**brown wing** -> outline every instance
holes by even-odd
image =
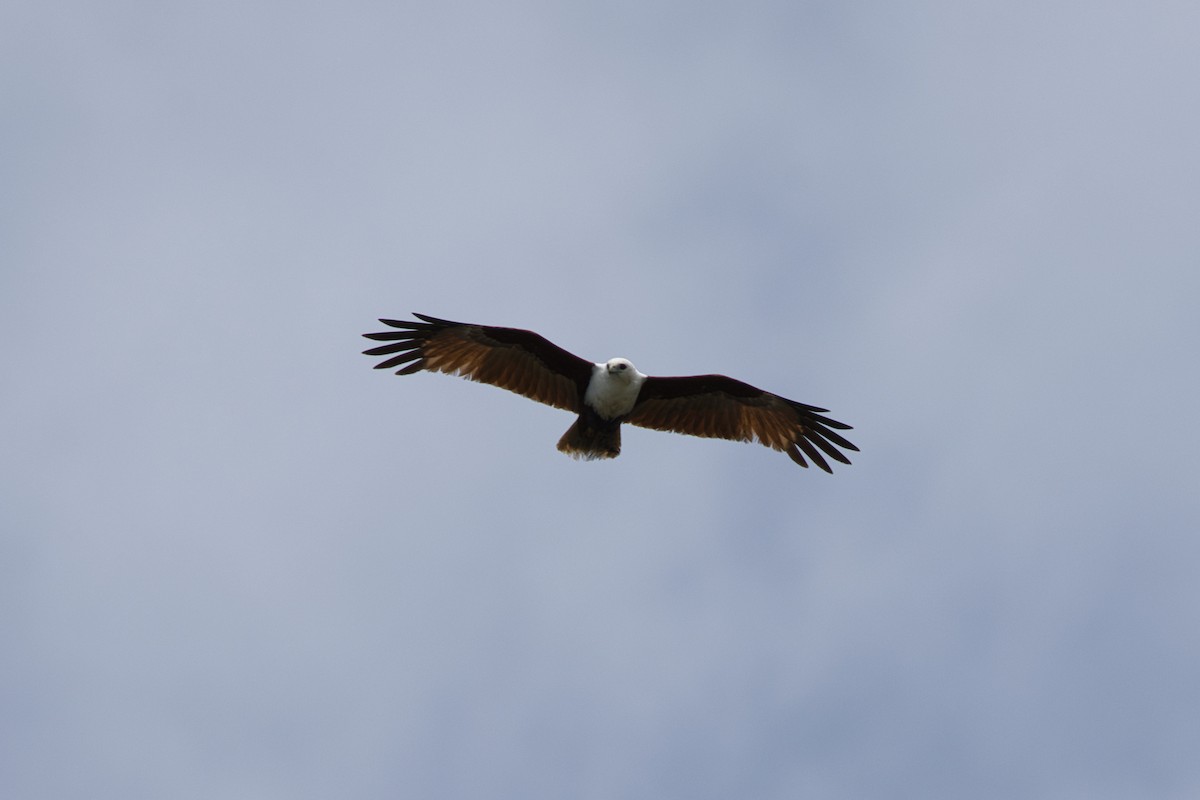
[[[807,467],[804,454],[825,472],[832,472],[823,454],[846,465],[851,463],[837,447],[857,452],[857,447],[831,429],[848,430],[852,427],[820,415],[828,410],[789,400],[725,376],[706,375],[686,377],[649,378],[643,383],[636,405],[625,421],[637,426],[697,436],[742,441],[755,441],[784,452],[802,467]]]
[[[536,333],[525,330],[451,322],[416,313],[421,322],[381,319],[380,322],[399,330],[364,334],[365,338],[392,343],[365,350],[365,355],[391,357],[375,365],[375,369],[388,369],[403,365],[395,374],[402,375],[424,370],[455,374],[472,380],[494,385],[558,408],[579,412],[582,406],[582,398],[591,375],[592,364],[555,345]]]

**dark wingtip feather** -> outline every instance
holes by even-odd
[[[422,354],[418,350],[404,352],[374,366],[375,369],[387,369],[416,360],[422,359]]]
[[[389,341],[412,340],[418,339],[423,335],[423,331],[409,330],[397,331],[377,332],[361,334],[363,337],[378,341]]]
[[[802,438],[795,443],[813,462],[817,466],[828,473],[832,472],[830,467],[821,454],[812,444],[809,440]]]
[[[804,459],[799,450],[794,444],[785,451],[790,458],[797,464],[802,467],[807,469],[809,465],[807,463]]]
[[[405,350],[412,350],[419,349],[414,345],[409,342],[398,342],[367,349],[369,350],[362,351],[364,355],[374,356],[387,355]]]
[[[817,428],[810,428],[806,434],[808,439],[825,453],[836,460],[846,464],[850,463],[846,456],[839,451],[831,442],[827,440],[827,436],[835,436],[837,435]],[[858,450],[851,445],[852,449]]]
[[[821,429],[818,433],[840,447],[854,451],[859,451],[858,447],[840,435],[829,430]]]
[[[413,312],[415,317],[423,321],[432,325],[458,325],[463,324],[438,318],[423,314]]]

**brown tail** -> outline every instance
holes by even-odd
[[[557,449],[574,458],[592,459],[603,458],[616,458],[620,453],[620,422],[605,420],[595,414],[584,411],[558,442]]]

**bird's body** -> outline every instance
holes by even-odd
[[[851,463],[838,448],[855,451],[859,449],[832,429],[847,430],[851,427],[821,415],[827,410],[791,401],[723,375],[653,377],[641,373],[625,358],[595,364],[572,354],[531,331],[453,322],[418,314],[419,322],[380,320],[398,330],[366,334],[367,338],[390,343],[364,351],[369,356],[391,355],[375,368],[399,367],[397,375],[427,370],[454,374],[504,388],[543,403],[579,414],[576,420],[560,440],[557,449],[576,458],[612,458],[620,454],[620,426],[626,422],[637,426],[705,437],[758,442],[788,454],[797,464],[806,467],[805,455],[826,472],[831,471],[824,455],[846,464]]]
[[[635,407],[642,385],[648,377],[640,372],[626,359],[618,359],[592,365],[592,373],[583,395],[583,407],[577,420],[558,442],[558,450],[572,456],[585,458],[616,457],[620,451],[620,424]]]

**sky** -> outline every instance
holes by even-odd
[[[1182,2],[477,2],[16,2],[0,13],[0,795],[16,798],[1009,798],[1200,797],[1200,369],[1200,81],[1200,6]],[[372,369],[361,334],[413,313],[532,329],[592,361],[623,355],[649,375],[723,373],[832,412],[862,451],[829,476],[762,447],[626,428],[620,459],[575,463],[553,447],[572,417],[497,389],[431,373],[400,377]]]

